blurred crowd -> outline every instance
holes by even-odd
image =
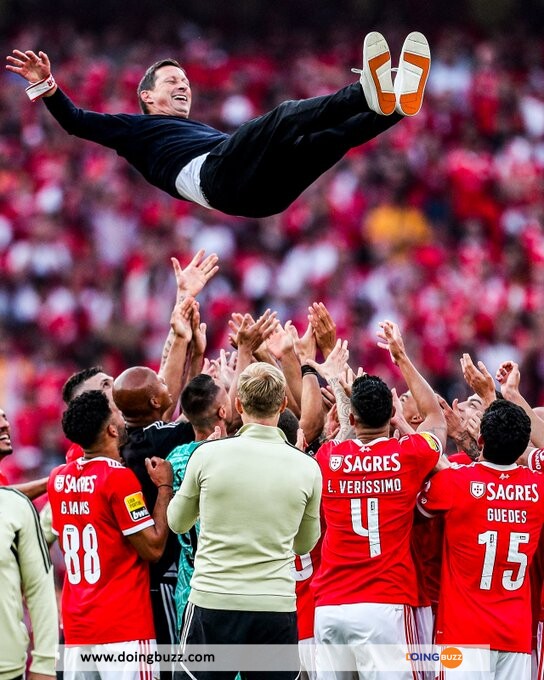
[[[219,256],[220,270],[202,294],[201,315],[208,326],[208,355],[226,345],[230,313],[277,310],[279,319],[304,330],[310,303],[323,300],[336,322],[338,336],[350,340],[351,363],[398,381],[376,345],[376,321],[387,317],[399,323],[413,343],[409,352],[443,396],[457,395],[464,389],[458,359],[466,350],[494,371],[503,360],[517,361],[522,369],[524,394],[532,405],[544,404],[544,186],[544,43],[521,33],[483,38],[468,32],[446,29],[430,34],[433,62],[423,111],[350,154],[281,215],[259,220],[232,218],[172,199],[156,190],[111,151],[66,135],[39,102],[31,105],[24,93],[24,80],[4,72],[0,96],[0,404],[10,413],[18,455],[12,466],[47,470],[63,457],[65,446],[59,426],[61,385],[75,369],[100,364],[113,377],[127,366],[141,364],[158,368],[176,289],[170,256],[186,264],[200,247]],[[325,94],[351,82],[350,67],[359,66],[363,32],[375,27],[336,29],[326,36],[313,36],[285,28],[260,41],[207,32],[180,19],[179,26],[150,25],[146,34],[135,40],[118,27],[93,36],[64,23],[53,30],[31,25],[3,40],[4,55],[14,48],[46,50],[52,60],[56,80],[80,107],[107,112],[137,112],[135,89],[147,65],[171,55],[186,68],[193,90],[192,116],[227,132],[284,100]],[[376,27],[387,36],[395,59],[410,27]],[[525,48],[512,58],[512,41]]]

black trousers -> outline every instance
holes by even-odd
[[[180,653],[187,654],[186,646],[197,645],[201,646],[214,645],[291,645],[290,659],[283,658],[284,667],[298,665],[298,637],[296,612],[241,611],[206,609],[189,602],[185,609],[181,637]],[[238,671],[204,671],[191,669],[190,663],[186,663],[182,671],[174,675],[176,680],[195,678],[199,680],[234,680]],[[241,671],[241,677],[248,680],[295,680],[299,674],[299,670],[287,671]]]
[[[225,141],[211,151],[202,166],[200,178],[203,192],[212,207],[228,214],[250,217],[263,217],[282,212],[313,182],[336,163],[351,149],[372,139],[403,118],[398,114],[382,116],[370,111],[359,83],[354,83],[331,95],[283,103],[268,113],[244,124]]]
[[[176,581],[171,579],[164,578],[162,582],[152,583],[150,591],[152,608],[156,639],[158,645],[170,645],[173,652],[177,649],[177,616],[175,602],[175,595]],[[161,673],[161,680],[170,680],[173,676],[174,665],[172,665],[170,673],[165,667]]]

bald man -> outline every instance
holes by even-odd
[[[149,477],[145,465],[145,459],[154,456],[165,458],[175,447],[192,442],[195,438],[192,426],[187,421],[165,422],[161,419],[172,405],[172,399],[165,381],[150,368],[138,366],[127,369],[114,380],[112,394],[113,400],[124,416],[127,426],[128,442],[121,448],[121,454],[127,467],[133,470],[141,484],[148,509],[152,513],[157,497],[157,489]],[[177,617],[174,597],[175,593],[180,546],[175,535],[171,531],[164,552],[159,562],[150,564],[151,595],[157,644],[175,644],[177,640]],[[168,674],[164,673],[160,675],[166,678]]]

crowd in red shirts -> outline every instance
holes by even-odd
[[[170,256],[186,261],[201,247],[220,256],[220,271],[206,290],[200,309],[208,327],[208,355],[226,343],[230,313],[276,309],[281,319],[305,328],[308,303],[323,299],[337,323],[339,336],[349,338],[353,363],[387,378],[391,370],[375,346],[375,319],[394,318],[417,343],[410,352],[445,396],[459,393],[459,356],[466,350],[492,368],[507,358],[521,362],[525,393],[532,404],[541,403],[544,366],[541,338],[544,330],[544,44],[521,34],[515,39],[526,47],[514,62],[506,35],[488,39],[450,29],[429,34],[433,60],[424,109],[367,145],[353,151],[281,215],[261,220],[237,219],[174,200],[151,187],[111,151],[66,135],[40,104],[27,101],[22,79],[5,72],[0,90],[0,401],[9,410],[16,434],[17,465],[50,468],[53,457],[62,455],[60,387],[72,370],[101,363],[112,376],[131,364],[157,365],[175,293]],[[43,46],[56,65],[55,78],[81,107],[110,112],[136,112],[135,88],[146,66],[165,55],[176,57],[186,69],[193,88],[193,117],[227,131],[283,100],[327,93],[351,81],[350,67],[360,65],[361,31],[335,29],[326,39],[282,31],[263,41],[234,42],[180,21],[175,40],[156,31],[138,40],[112,28],[99,36],[81,33],[67,22],[53,31],[31,26],[4,41],[5,55],[15,46]],[[396,60],[405,31],[391,28],[387,36]]]

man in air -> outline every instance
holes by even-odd
[[[268,113],[244,124],[230,136],[189,117],[191,106],[191,88],[187,74],[177,61],[166,58],[148,68],[138,88],[138,98],[142,114],[103,114],[77,108],[55,83],[47,53],[15,50],[7,59],[6,69],[28,80],[27,94],[32,101],[42,98],[50,112],[68,133],[116,150],[151,183],[176,198],[193,202],[228,214],[249,217],[263,217],[282,212],[311,184],[350,150],[376,137],[406,116],[415,115],[420,110],[430,66],[430,50],[425,36],[418,32],[411,32],[404,42],[394,83],[388,44],[380,33],[372,32],[365,37],[363,45],[363,68],[359,70],[360,80],[330,95],[283,103]]]

